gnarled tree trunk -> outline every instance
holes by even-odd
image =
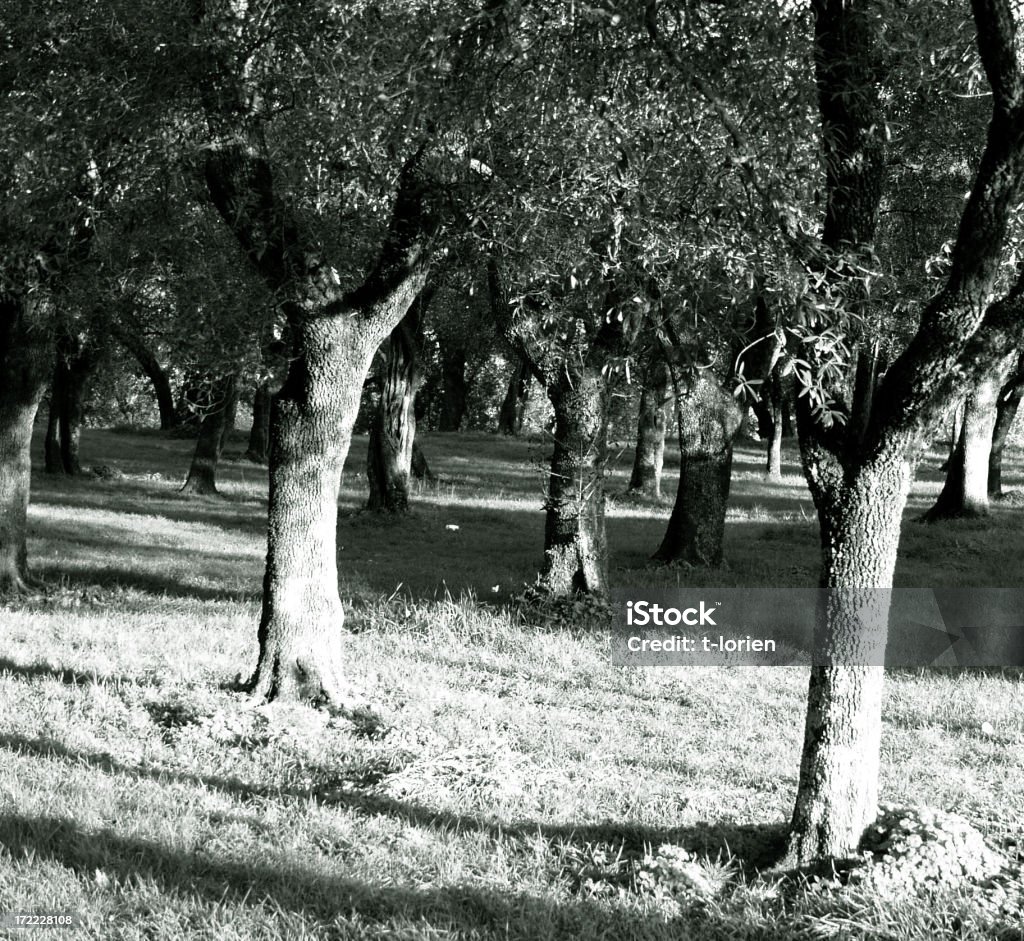
[[[245,458],[255,463],[266,464],[269,456],[270,413],[272,396],[270,386],[270,380],[265,380],[256,387],[253,394],[252,423]]]
[[[990,499],[998,499],[1004,496],[1002,485],[1002,459],[1006,442],[1015,420],[1024,391],[1024,360],[1018,363],[1016,372],[1006,383],[1000,391],[997,403],[996,418],[993,431],[992,444],[989,460],[987,488]]]
[[[659,355],[648,365],[641,394],[637,424],[637,443],[628,492],[656,498],[661,497],[661,477],[663,468],[667,414],[667,409],[672,400],[671,377],[667,363]]]
[[[1016,357],[1008,357],[978,383],[964,403],[964,415],[957,441],[949,460],[946,479],[937,501],[922,517],[924,521],[933,522],[945,519],[986,515],[989,511],[989,484],[990,462],[1000,393]]]
[[[863,467],[851,481],[830,492],[812,486],[821,528],[823,597],[815,639],[816,664],[812,668],[797,800],[792,821],[792,852],[798,860],[847,856],[857,845],[865,829],[877,814],[881,702],[890,597],[902,516],[911,479],[910,465],[898,455],[886,455]]]
[[[175,406],[170,382],[166,372],[155,355],[142,337],[129,326],[116,322],[110,326],[113,336],[127,351],[133,355],[152,384],[158,407],[161,430],[168,431],[176,427],[179,422],[179,416]]]
[[[602,594],[607,590],[607,545],[605,527],[605,496],[603,480],[607,455],[608,390],[606,380],[599,369],[570,361],[547,390],[555,412],[554,452],[551,459],[546,510],[544,556],[539,585],[553,595],[568,595],[579,592]]]
[[[466,377],[466,351],[456,344],[442,345],[441,353],[442,403],[438,428],[441,432],[454,432],[460,430],[467,410],[467,401],[468,387]]]
[[[229,418],[233,413],[236,396],[236,378],[233,374],[217,383],[212,396],[212,400],[201,420],[195,449],[188,476],[180,492],[202,495],[214,495],[218,493],[216,485],[216,470],[228,432],[233,423]]]
[[[36,302],[13,296],[0,296],[0,386],[3,390],[0,400],[0,595],[24,591],[28,576],[27,553],[27,517],[31,479],[31,442],[35,417],[52,369],[52,353],[46,332],[33,323],[33,311],[25,306]]]
[[[369,489],[367,509],[377,512],[406,513],[409,507],[409,482],[412,466],[416,424],[414,405],[417,382],[416,348],[421,304],[412,305],[403,319],[392,331],[382,348],[383,357],[380,369],[380,390],[377,407],[371,424],[367,456],[367,478]]]
[[[736,401],[713,376],[702,373],[686,388],[680,388],[677,403],[680,455],[680,473],[676,499],[665,536],[653,558],[666,562],[681,561],[696,565],[717,566],[722,562],[726,507],[730,488],[733,441],[741,422],[742,412]]]
[[[529,394],[531,374],[528,364],[523,356],[518,356],[514,363],[507,390],[499,412],[498,433],[510,436],[518,436],[522,430]]]

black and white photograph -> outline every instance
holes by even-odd
[[[1024,49],[1022,0],[0,0],[0,938],[178,941],[1024,941],[1024,417]]]

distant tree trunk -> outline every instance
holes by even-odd
[[[1024,395],[1024,356],[1019,361],[1014,375],[1009,378],[999,393],[989,461],[987,489],[990,498],[997,499],[1003,496],[1002,481],[1002,459],[1006,441],[1017,414],[1021,400]]]
[[[96,351],[87,337],[64,334],[57,341],[54,371],[51,389],[47,431],[44,446],[44,466],[47,473],[77,475],[81,472],[79,452],[81,426],[84,420],[85,402],[88,386],[96,364]]]
[[[499,412],[498,433],[517,437],[522,430],[529,393],[531,374],[529,367],[523,356],[519,356],[516,360],[509,381],[508,388]]]
[[[726,509],[730,486],[733,441],[741,422],[742,412],[734,397],[713,377],[702,374],[687,388],[680,388],[677,404],[680,444],[680,474],[676,499],[665,536],[653,558],[664,562],[683,561],[693,565],[718,566],[722,561]]]
[[[222,451],[228,425],[228,418],[233,409],[233,401],[236,396],[236,377],[232,375],[218,382],[214,390],[211,404],[201,419],[196,446],[188,476],[180,492],[192,494],[207,495],[217,494],[216,471]]]
[[[113,335],[126,350],[133,355],[152,384],[158,407],[161,430],[167,431],[176,427],[180,421],[175,407],[173,395],[168,376],[156,357],[141,337],[126,326],[115,324],[112,328]]]
[[[766,381],[768,405],[771,420],[767,456],[766,476],[770,479],[777,480],[782,478],[782,447],[784,427],[784,392],[783,381],[778,373],[778,369],[773,368]]]
[[[47,427],[44,442],[44,470],[46,474],[58,475],[64,473],[64,466],[61,451],[60,428],[60,416],[61,406],[64,396],[64,386],[65,376],[59,365],[56,365],[54,371],[50,386],[50,397],[48,411]]]
[[[32,303],[22,298],[0,295],[0,386],[3,390],[0,400],[0,596],[25,591],[28,574],[26,535],[31,476],[31,441],[35,416],[52,369],[52,352],[46,332],[33,322],[33,311],[25,308]]]
[[[607,547],[605,527],[605,496],[603,480],[607,455],[608,390],[606,380],[599,369],[574,363],[564,366],[547,391],[555,412],[554,452],[551,461],[546,509],[544,559],[540,580],[541,588],[555,595],[567,595],[579,592],[602,594],[607,590]]]
[[[418,441],[414,440],[412,448],[411,468],[412,474],[416,479],[421,480],[434,481],[437,479],[430,467],[423,451]]]
[[[371,426],[367,457],[367,478],[369,486],[368,510],[398,514],[407,512],[409,507],[409,481],[412,465],[416,423],[414,401],[417,382],[416,355],[416,336],[419,326],[419,304],[414,303],[383,345],[383,359],[380,370],[381,385],[377,408]]]
[[[667,415],[667,408],[672,399],[670,372],[667,363],[660,356],[648,365],[641,394],[637,424],[637,443],[628,492],[656,498],[661,497],[661,478],[663,469]]]
[[[989,481],[990,459],[1000,391],[1017,357],[1006,357],[998,367],[985,376],[968,396],[964,406],[964,416],[957,442],[949,460],[946,480],[937,501],[921,518],[927,522],[962,517],[983,516],[989,512]]]
[[[443,432],[454,432],[460,430],[467,410],[467,401],[468,387],[465,373],[466,365],[466,351],[457,345],[442,346],[442,404],[438,429]]]
[[[270,380],[265,380],[256,387],[253,397],[253,418],[245,458],[255,463],[266,464],[268,459],[269,449],[270,410],[272,396],[270,386]]]

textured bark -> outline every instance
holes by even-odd
[[[850,432],[858,443],[863,441],[869,425],[881,366],[878,341],[864,344],[857,352],[851,412],[849,423]]]
[[[1003,496],[1002,481],[1002,461],[1005,444],[1014,423],[1024,391],[1024,360],[1018,363],[1017,370],[1000,391],[997,404],[997,411],[992,440],[992,445],[989,460],[987,488],[990,499],[997,499]]]
[[[823,599],[815,639],[816,655],[825,662],[812,668],[797,800],[792,821],[792,853],[803,863],[822,857],[844,857],[857,847],[864,830],[877,814],[883,668],[892,582],[900,534],[901,519],[912,476],[909,463],[901,457],[890,455],[864,466],[845,483],[811,481],[821,527]]]
[[[46,332],[38,328],[34,321],[32,306],[40,301],[29,302],[20,297],[0,296],[0,387],[4,391],[0,398],[0,595],[25,591],[28,574],[26,536],[31,477],[31,443],[34,419],[52,369],[52,353]]]
[[[454,432],[460,430],[466,414],[468,387],[465,373],[466,365],[466,351],[457,345],[441,345],[442,403],[438,428],[441,432]]]
[[[686,388],[681,388],[677,404],[680,453],[680,473],[675,503],[664,538],[653,558],[664,562],[681,561],[694,565],[717,566],[722,562],[726,510],[731,479],[732,445],[742,419],[742,411],[736,401],[713,376],[703,373]]]
[[[152,384],[159,412],[161,430],[169,431],[179,424],[179,416],[175,407],[173,395],[169,379],[158,359],[139,334],[126,325],[115,323],[111,327],[114,337],[127,351],[133,355]]]
[[[600,371],[585,364],[571,364],[563,368],[547,390],[555,412],[555,436],[546,504],[544,557],[540,580],[541,588],[554,595],[570,595],[578,592],[602,594],[607,590],[607,548],[605,526],[605,497],[603,481],[607,451],[608,392],[605,378]]]
[[[515,359],[506,394],[499,410],[498,433],[515,437],[521,434],[528,400],[531,377],[530,368],[524,357],[520,356]]]
[[[417,382],[416,353],[416,338],[419,320],[419,305],[414,304],[383,345],[378,404],[371,424],[367,458],[367,477],[369,488],[367,510],[397,514],[407,512],[409,504],[409,482],[412,466],[416,424],[414,405]]]
[[[863,634],[884,638],[884,614],[890,593],[899,527],[910,477],[909,459],[950,404],[1008,352],[999,348],[1008,334],[1003,321],[1011,313],[1017,314],[1024,281],[1015,290],[1014,304],[985,306],[996,277],[1012,208],[1020,199],[1024,169],[1024,79],[1019,68],[1013,14],[1005,0],[973,0],[979,52],[992,90],[993,111],[984,152],[962,216],[945,286],[925,307],[918,331],[881,381],[862,440],[835,424],[821,422],[802,397],[796,401],[803,465],[822,525],[823,553],[822,582],[829,596],[819,628],[819,641],[838,656]],[[827,207],[821,245],[835,258],[829,277],[845,279],[841,287],[857,305],[857,268],[844,275],[845,258],[859,256],[870,262],[880,194],[885,180],[884,123],[875,80],[878,18],[867,3],[815,0],[815,61],[825,155]],[[851,855],[876,812],[881,668],[834,665],[813,668],[800,779],[791,832],[790,860],[800,863]]]
[[[660,357],[648,365],[641,396],[637,424],[637,443],[629,486],[630,492],[656,498],[661,497],[661,477],[663,468],[667,414],[668,407],[672,400],[670,371],[666,362]]]
[[[187,479],[180,491],[200,495],[214,495],[218,493],[216,485],[216,471],[228,432],[233,423],[229,418],[233,412],[236,396],[236,376],[229,376],[217,383],[211,402],[200,422],[196,446]]]
[[[1015,361],[1016,355],[1007,358],[980,381],[965,401],[963,419],[955,446],[949,459],[946,479],[937,501],[922,517],[925,522],[932,522],[953,518],[983,516],[989,512],[989,484],[990,464],[1000,392]]]
[[[290,328],[291,352],[286,379],[273,399],[271,411],[268,540],[257,666],[248,686],[257,699],[301,699],[348,711],[359,698],[345,678],[342,637],[343,614],[338,587],[336,534],[338,489],[363,386],[374,352],[404,315],[425,284],[433,238],[440,224],[440,200],[424,165],[425,146],[407,160],[400,173],[391,218],[374,267],[354,290],[343,291],[333,265],[322,262],[319,247],[304,243],[301,226],[274,192],[274,176],[261,123],[250,118],[246,102],[251,89],[239,88],[228,46],[219,40],[209,47],[208,83],[201,89],[212,140],[204,152],[206,181],[210,199],[269,289],[279,297]]]
[[[245,458],[255,463],[266,464],[269,456],[270,415],[272,394],[269,380],[264,380],[254,389],[252,410],[253,418]]]

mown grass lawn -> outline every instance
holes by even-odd
[[[266,471],[237,459],[223,464],[221,499],[179,496],[192,443],[158,436],[85,431],[83,461],[116,466],[126,476],[111,480],[34,478],[30,554],[48,591],[0,612],[0,910],[74,911],[85,919],[74,935],[93,938],[516,938],[1024,938],[1020,918],[977,911],[965,894],[894,903],[852,890],[837,894],[776,879],[769,868],[795,793],[806,684],[804,668],[612,668],[605,634],[584,627],[538,624],[509,604],[534,577],[542,543],[543,445],[482,435],[425,435],[423,445],[440,481],[419,488],[410,520],[382,521],[362,513],[365,439],[354,441],[340,497],[339,555],[352,675],[390,717],[386,735],[303,708],[252,708],[230,685],[252,669],[264,542]],[[956,810],[1010,854],[1024,842],[1024,697],[1019,676],[1009,671],[916,670],[891,673],[885,702],[882,793],[887,801]],[[608,512],[614,583],[814,584],[818,550],[813,508],[791,453],[779,484],[761,480],[761,454],[750,444],[738,452],[727,539],[728,568],[716,573],[656,569],[646,562],[662,535],[670,505],[616,499]],[[911,521],[939,491],[939,474],[920,473],[906,521],[897,582],[910,586],[1019,584],[1024,543],[1018,508],[1000,504],[989,521],[926,527]],[[684,846],[727,888],[709,901],[640,891],[628,874],[663,844]],[[624,490],[629,453],[623,452],[609,486]],[[1008,485],[1023,485],[1021,455],[1013,454]]]

